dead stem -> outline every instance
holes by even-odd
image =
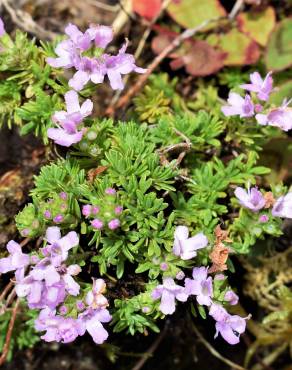
[[[3,365],[6,360],[9,350],[11,338],[15,322],[17,314],[18,306],[19,308],[20,301],[21,300],[17,299],[14,307],[12,311],[12,313],[8,328],[5,341],[0,359],[0,366]]]
[[[2,292],[0,296],[0,302],[4,299],[6,295],[10,290],[13,286],[14,284],[11,280],[5,287]]]

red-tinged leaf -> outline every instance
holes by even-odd
[[[242,65],[246,65],[253,64],[257,62],[260,56],[260,50],[258,45],[255,41],[251,39],[246,35],[240,32],[236,29],[234,29],[225,34],[221,35],[220,34],[218,47],[223,51],[227,53],[227,56],[224,62],[224,65],[231,66]]]
[[[170,63],[171,68],[174,70],[184,67],[189,74],[193,76],[206,76],[214,73],[221,69],[224,65],[224,60],[226,56],[226,53],[217,50],[206,42],[201,40],[187,40],[173,53],[169,57],[173,59]],[[152,44],[152,48],[155,53],[158,54],[174,39],[174,36],[167,34],[160,34],[153,39]]]
[[[251,38],[262,46],[266,46],[270,35],[274,28],[276,24],[276,18],[275,11],[273,7],[270,6],[265,9],[261,11],[250,11],[247,13],[240,13],[237,18],[238,27],[240,31],[244,32],[246,34]]]
[[[133,10],[142,17],[151,20],[157,16],[161,10],[162,4],[162,0],[132,0],[132,2]]]

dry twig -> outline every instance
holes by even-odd
[[[12,311],[12,313],[8,328],[5,341],[3,348],[2,354],[0,358],[0,366],[3,365],[6,360],[9,350],[10,343],[13,330],[17,314],[18,306],[19,308],[20,301],[21,300],[17,299],[14,307]]]

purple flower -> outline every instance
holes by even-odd
[[[17,282],[15,289],[18,297],[26,297],[28,304],[29,308],[34,309],[41,309],[47,307],[53,309],[63,302],[66,296],[65,287],[64,283],[61,280],[49,286],[46,285],[44,281],[34,279],[31,274],[30,274],[19,282]]]
[[[23,278],[25,269],[30,263],[30,259],[29,255],[23,253],[21,247],[18,243],[14,242],[16,241],[10,240],[7,245],[7,249],[10,255],[8,257],[2,258],[0,260],[0,273],[6,273],[10,271],[16,271],[15,275],[17,280],[19,280]]]
[[[264,223],[268,222],[269,220],[269,216],[265,214],[261,215],[259,218],[259,222]]]
[[[49,210],[45,210],[47,211],[44,211],[44,217],[48,219],[52,218],[50,217],[52,216],[50,211]]]
[[[212,277],[208,277],[208,267],[200,267],[198,268],[194,268],[192,273],[193,279],[186,278],[185,283],[186,293],[189,295],[196,295],[197,302],[201,305],[205,305],[209,306],[212,304],[213,290],[212,281]]]
[[[61,192],[59,195],[60,198],[64,200],[67,200],[68,196],[66,192]]]
[[[290,192],[285,195],[278,198],[272,209],[272,215],[276,217],[287,218],[292,218],[292,192]]]
[[[81,57],[77,64],[75,66],[77,71],[69,81],[69,86],[73,89],[77,91],[82,90],[85,85],[90,81],[96,84],[103,82],[106,71],[105,63],[101,60],[87,57]]]
[[[69,36],[69,38],[72,42],[75,48],[81,50],[79,51],[84,51],[88,50],[91,46],[91,40],[90,36],[87,32],[83,33],[81,32],[77,26],[70,23],[69,23],[65,29],[65,34]]]
[[[108,222],[108,225],[109,229],[113,230],[117,229],[120,225],[120,223],[119,219],[112,219],[112,220]]]
[[[163,285],[158,285],[152,292],[151,297],[155,300],[161,298],[161,302],[159,308],[162,313],[166,315],[169,314],[173,314],[175,311],[175,299],[180,300],[178,301],[184,302],[187,300],[188,296],[185,291],[184,287],[177,285],[172,278],[163,278]]]
[[[236,305],[238,302],[239,298],[232,290],[228,290],[225,294],[224,299],[226,301],[231,305]]]
[[[96,310],[89,308],[78,316],[82,325],[82,336],[87,330],[93,339],[96,344],[102,344],[108,337],[108,332],[104,328],[102,324],[111,321],[111,316],[108,311],[108,310],[104,308],[100,308]]]
[[[208,240],[204,234],[200,233],[194,236],[189,238],[189,232],[187,226],[179,226],[175,228],[174,239],[173,252],[176,256],[180,256],[181,259],[186,260],[194,258],[197,254],[197,249],[201,249],[206,247],[208,243]]]
[[[2,37],[5,33],[6,32],[4,27],[4,23],[1,17],[0,18],[0,37]]]
[[[268,125],[278,127],[284,131],[288,131],[288,130],[292,129],[292,109],[288,107],[290,101],[286,102],[287,101],[284,101],[281,107],[273,109],[267,114],[257,114],[256,117],[257,122],[261,125]]]
[[[116,190],[113,188],[107,188],[105,191],[106,194],[109,195],[115,195],[116,194]]]
[[[124,88],[124,84],[122,80],[122,75],[127,74],[133,72],[140,73],[144,74],[147,70],[136,66],[134,56],[125,52],[127,48],[127,42],[121,48],[117,56],[104,55],[106,73],[109,79],[111,86],[113,90],[121,90]]]
[[[98,219],[95,219],[91,221],[91,224],[94,229],[98,229],[99,230],[103,228],[103,223],[102,221]]]
[[[82,139],[83,135],[83,131],[78,131],[78,127],[82,122],[84,118],[91,114],[93,109],[93,105],[92,100],[88,99],[80,106],[77,93],[72,90],[65,94],[65,99],[67,111],[61,111],[55,112],[52,118],[54,122],[58,123],[62,127],[56,128],[48,128],[48,137],[54,140],[58,144],[67,147],[77,143]]]
[[[114,211],[116,215],[120,215],[122,213],[123,209],[123,207],[122,206],[118,206],[114,208],[116,209]]]
[[[83,335],[84,331],[83,326],[80,320],[76,320],[72,318],[65,318],[60,316],[56,316],[55,312],[47,308],[42,310],[39,315],[35,322],[35,329],[38,331],[46,331],[45,335],[40,338],[48,342],[57,341],[55,342],[69,343],[73,342],[79,335]]]
[[[62,262],[66,260],[68,256],[68,251],[79,244],[79,240],[78,236],[76,232],[72,231],[63,237],[61,235],[60,227],[54,226],[48,228],[46,232],[46,239],[49,244],[45,247],[44,251],[46,256],[50,255],[50,260],[54,266],[60,266]]]
[[[93,286],[92,290],[87,293],[86,298],[86,303],[90,308],[94,309],[105,308],[108,306],[108,302],[106,298],[103,294],[106,290],[106,285],[103,279],[94,279],[93,282]]]
[[[162,262],[160,265],[160,268],[162,271],[166,271],[168,268],[168,264],[166,262]]]
[[[97,25],[91,25],[87,31],[87,32],[90,36],[91,40],[94,40],[95,44],[95,46],[100,48],[105,49],[108,45],[113,39],[113,29],[110,27],[101,25],[95,26]]]
[[[231,92],[227,101],[229,105],[223,106],[221,109],[224,115],[227,116],[239,115],[241,118],[246,117],[252,117],[254,114],[254,106],[249,95],[245,95],[245,98],[241,97],[239,94]]]
[[[241,88],[251,92],[253,92],[257,93],[257,97],[261,100],[266,101],[269,99],[269,96],[273,89],[273,78],[271,77],[272,73],[273,72],[268,73],[264,80],[262,78],[258,72],[253,72],[255,73],[250,74],[250,79],[251,83],[250,84],[246,84],[240,85]]]
[[[56,223],[61,223],[63,221],[64,217],[63,215],[59,214],[58,215],[54,217],[53,221]]]
[[[239,201],[242,206],[251,210],[254,212],[256,212],[263,208],[265,205],[265,199],[261,192],[255,187],[252,188],[248,188],[248,190],[245,190],[245,189],[241,187],[237,187],[235,190],[235,195]]]
[[[229,344],[233,345],[239,343],[240,339],[240,335],[245,331],[246,327],[246,320],[248,318],[243,318],[237,315],[230,315],[221,305],[217,304],[213,304],[210,308],[209,314],[215,319],[216,323],[216,329],[215,338],[220,334]]]
[[[57,56],[57,58],[52,58],[50,57],[46,58],[46,62],[51,66],[55,68],[58,68],[62,67],[66,69],[73,67],[77,62],[79,58],[77,51],[72,41],[70,40],[63,40],[65,41],[60,42],[55,49],[55,52]]]
[[[84,205],[82,208],[82,215],[86,217],[89,217],[91,214],[92,210],[92,206],[88,204],[89,205]]]
[[[76,302],[76,307],[78,311],[83,311],[85,308],[85,303],[84,305],[83,301],[79,300]]]

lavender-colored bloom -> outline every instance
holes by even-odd
[[[146,306],[145,306],[143,307],[142,308],[142,312],[146,314],[150,312],[150,308]]]
[[[85,309],[85,305],[83,301],[80,300],[76,302],[76,307],[78,311],[83,311]]]
[[[185,277],[185,273],[183,271],[179,271],[176,275],[176,279],[179,280],[183,280]]]
[[[60,214],[59,214],[53,218],[53,221],[56,223],[60,223],[64,220],[64,216]]]
[[[76,232],[72,231],[63,237],[61,235],[60,227],[54,226],[48,228],[46,232],[46,237],[45,237],[49,244],[45,247],[49,254],[50,252],[50,260],[54,266],[60,266],[62,262],[66,260],[68,256],[68,251],[79,244],[79,240],[78,236]]]
[[[116,209],[114,211],[116,215],[120,215],[122,213],[123,209],[123,207],[122,206],[118,206],[114,208]]]
[[[82,208],[82,215],[86,216],[84,217],[89,217],[91,214],[92,210],[92,206],[88,204],[89,205],[84,205]]]
[[[106,290],[106,285],[103,279],[94,279],[93,282],[93,286],[92,290],[87,293],[85,301],[88,306],[93,309],[105,308],[108,306],[108,302],[106,298],[103,294]]]
[[[109,195],[115,195],[116,194],[116,190],[113,188],[107,188],[105,191],[106,194]]]
[[[250,79],[251,83],[250,84],[246,84],[240,85],[240,87],[248,91],[254,92],[257,93],[257,96],[260,100],[267,101],[273,89],[273,83],[272,72],[269,72],[265,78],[266,79],[262,79],[262,78],[258,72],[253,72],[255,73],[250,74]]]
[[[184,287],[177,285],[172,278],[163,278],[163,285],[158,285],[152,292],[151,297],[155,300],[161,298],[161,302],[159,308],[162,313],[166,315],[169,314],[173,314],[175,311],[175,299],[180,300],[178,301],[184,302],[187,300],[188,296],[185,291]]]
[[[224,299],[226,301],[231,305],[236,305],[238,303],[239,299],[239,298],[232,290],[228,290],[225,294]]]
[[[68,147],[69,146],[77,143],[82,139],[83,135],[83,131],[78,131],[78,126],[82,123],[83,119],[91,114],[93,109],[93,105],[92,100],[88,99],[80,106],[78,98],[78,94],[72,90],[65,94],[65,99],[67,111],[59,111],[55,112],[52,118],[54,122],[58,123],[62,127],[58,128],[48,128],[48,137],[54,140],[57,144]]]
[[[269,216],[265,214],[261,215],[259,218],[259,222],[261,223],[265,223],[269,221]]]
[[[95,46],[100,48],[105,49],[108,45],[113,39],[113,29],[110,27],[101,25],[95,26],[97,25],[91,25],[87,31],[87,32],[90,36],[91,40],[94,40],[95,44]]]
[[[23,278],[25,269],[30,263],[30,259],[29,255],[23,253],[21,247],[18,243],[14,242],[16,241],[10,240],[7,245],[7,249],[10,255],[7,257],[0,259],[0,273],[6,273],[10,271],[16,271],[15,275],[17,280],[19,280]]]
[[[113,230],[117,229],[120,225],[120,223],[119,219],[112,219],[112,220],[108,222],[108,225],[109,229]]]
[[[55,342],[69,343],[73,342],[79,335],[83,335],[84,331],[83,326],[80,320],[76,320],[72,318],[65,318],[60,316],[56,316],[56,312],[47,308],[42,310],[39,315],[35,322],[35,329],[38,331],[46,331],[45,335],[40,338],[48,342],[57,341]]]
[[[69,23],[65,29],[65,32],[69,37],[73,44],[75,48],[80,50],[81,51],[85,51],[89,49],[91,45],[91,39],[89,34],[85,32],[86,33],[83,33],[79,30],[77,26],[70,23]]]
[[[92,214],[95,215],[99,213],[100,209],[100,208],[96,206],[92,206]]]
[[[216,329],[215,338],[220,334],[229,344],[233,345],[239,343],[240,339],[240,335],[245,331],[246,327],[246,319],[248,318],[243,318],[237,315],[230,315],[221,305],[217,304],[213,304],[210,308],[209,314],[216,320]]]
[[[73,67],[79,59],[79,57],[76,49],[72,41],[70,40],[65,40],[61,42],[60,42],[55,49],[55,52],[58,58],[54,58],[50,57],[46,58],[46,62],[51,66],[55,68],[59,68],[61,67],[67,69]]]
[[[77,91],[82,90],[85,85],[90,81],[96,84],[103,82],[106,71],[106,67],[104,61],[92,58],[86,57],[81,57],[77,64],[75,66],[77,71],[69,81],[69,86],[73,89]]]
[[[292,192],[290,192],[285,195],[278,198],[272,209],[272,215],[276,217],[287,218],[292,218]]]
[[[168,264],[166,262],[162,262],[160,265],[160,268],[162,271],[166,271],[168,268]]]
[[[60,198],[64,200],[67,200],[68,196],[69,195],[65,192],[61,192],[59,195]]]
[[[96,344],[102,344],[108,337],[108,332],[104,328],[102,324],[109,322],[112,318],[107,309],[101,308],[96,310],[89,308],[78,316],[83,326],[82,331],[83,335],[87,330],[93,339]]]
[[[52,216],[50,211],[49,210],[45,210],[47,211],[44,211],[44,217],[48,219],[52,218],[50,217]]]
[[[6,32],[4,27],[4,23],[1,17],[0,18],[0,37],[2,37],[5,33]]]
[[[66,315],[68,312],[68,308],[64,305],[62,305],[59,309],[59,313],[62,315]]]
[[[223,106],[221,109],[224,115],[227,116],[239,115],[241,118],[246,117],[252,117],[254,114],[254,106],[251,100],[251,97],[247,94],[244,98],[239,95],[239,94],[232,92],[231,92],[227,101],[229,105]]]
[[[235,195],[239,201],[242,206],[251,210],[254,212],[256,212],[265,207],[265,199],[261,192],[255,187],[251,188],[245,189],[241,187],[237,187],[235,190]]]
[[[94,229],[98,229],[99,230],[103,228],[103,223],[102,221],[98,219],[95,219],[91,221],[91,224]]]
[[[194,258],[197,254],[197,249],[201,249],[206,247],[208,243],[207,237],[202,233],[200,233],[194,236],[189,238],[189,232],[187,226],[179,226],[175,228],[174,239],[173,252],[176,256],[180,256],[181,259],[186,260]]]
[[[117,56],[104,55],[106,72],[110,82],[110,84],[113,90],[121,90],[124,88],[124,84],[122,80],[122,75],[132,73],[130,72],[142,73],[142,74],[146,72],[146,69],[140,68],[135,65],[135,60],[134,56],[125,52],[127,48],[127,42],[121,48]]]
[[[290,101],[284,101],[281,107],[280,107],[270,110],[268,114],[257,114],[256,117],[257,122],[261,125],[268,125],[278,127],[284,131],[289,131],[292,127],[292,109],[287,106],[290,104]]]
[[[198,268],[194,268],[192,273],[193,279],[186,278],[185,283],[186,293],[189,295],[196,295],[197,302],[201,305],[205,305],[210,306],[212,303],[213,292],[212,277],[208,277],[208,267],[200,267]]]

